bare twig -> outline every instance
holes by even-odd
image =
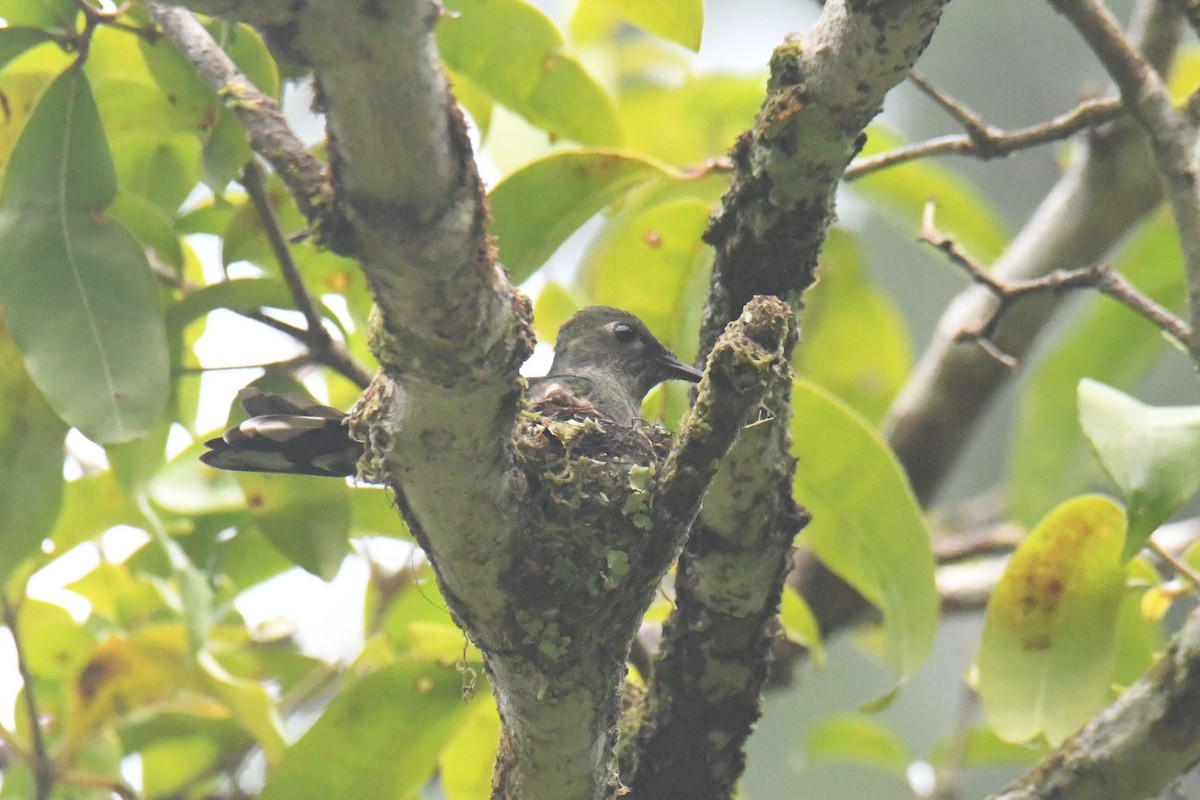
[[[1016,527],[1011,525],[997,525],[984,529],[948,533],[934,537],[934,548],[938,563],[936,579],[943,612],[979,611],[984,608],[996,585],[1012,552],[1020,542]],[[1160,569],[1176,569],[1179,563],[1194,577],[1197,572],[1182,562],[1182,555],[1200,538],[1200,517],[1162,525],[1146,544],[1146,550],[1156,555],[1161,562]],[[991,531],[1009,528],[993,541]],[[1171,597],[1178,597],[1186,591],[1169,591]],[[1163,583],[1160,589],[1168,589],[1169,583]],[[1012,536],[1008,543],[1002,540]],[[961,547],[954,543],[962,541]]]
[[[24,654],[16,609],[5,595],[0,600],[2,607],[4,624],[8,627],[16,655],[18,671],[23,683],[23,697],[32,751],[29,755],[32,760],[28,765],[34,781],[32,800],[48,800],[53,789],[55,779],[53,762],[43,737],[41,717],[36,700],[35,683]]]
[[[1182,559],[1152,538],[1146,542],[1146,547],[1158,556],[1178,574],[1192,585],[1194,589],[1200,589],[1200,574]]]
[[[1066,113],[1039,124],[1009,132],[1003,131],[985,123],[977,115],[914,75],[910,75],[914,82],[922,86],[966,128],[967,134],[944,136],[904,146],[882,153],[857,159],[846,171],[844,176],[847,181],[852,181],[873,172],[913,160],[940,155],[959,155],[975,157],[984,160],[1006,156],[1018,151],[1066,139],[1083,130],[1093,128],[1118,118],[1124,110],[1118,99],[1088,100]]]
[[[159,33],[151,27],[144,27],[123,22],[118,18],[129,12],[132,3],[128,2],[122,4],[114,10],[108,11],[93,5],[86,0],[75,0],[75,6],[84,15],[87,28],[92,29],[101,25],[130,33],[148,42],[153,43]]]
[[[117,778],[87,773],[71,772],[63,775],[61,779],[62,784],[101,790],[117,795],[122,800],[138,800],[139,796],[136,790],[127,783]]]
[[[1188,324],[1138,290],[1117,272],[1102,264],[1095,264],[1072,270],[1056,270],[1036,278],[1009,282],[993,275],[969,255],[954,238],[939,231],[934,222],[935,203],[931,201],[925,207],[921,232],[918,239],[935,247],[966,272],[976,282],[986,287],[999,301],[992,313],[982,325],[961,329],[955,336],[957,341],[975,340],[992,356],[1011,368],[1016,366],[1016,359],[1000,350],[991,339],[1001,319],[1012,304],[1029,295],[1047,292],[1060,292],[1082,288],[1092,288],[1120,302],[1174,338],[1186,344],[1191,341],[1192,332]]]
[[[272,317],[261,309],[229,309],[241,316],[272,328],[293,338],[308,347],[312,354],[312,360],[324,364],[353,382],[361,388],[365,388],[371,382],[372,374],[353,357],[341,342],[330,338],[324,349],[315,343],[309,331]],[[149,253],[149,260],[153,274],[161,282],[186,294],[196,291],[200,286],[184,279]]]
[[[303,353],[295,357],[276,361],[250,364],[241,364],[214,366],[182,366],[179,371],[186,374],[203,374],[209,372],[229,371],[251,369],[276,370],[291,371],[320,362],[310,353]]]
[[[1195,0],[1169,0],[1170,4],[1176,8],[1184,17],[1195,33],[1200,34],[1200,3]]]
[[[243,167],[241,181],[262,223],[273,253],[298,310],[303,314],[310,334],[319,335],[324,331],[322,318],[311,295],[305,285],[288,243],[280,227],[278,219],[266,190],[263,172],[256,162],[251,161]]]
[[[1052,6],[1070,20],[1116,82],[1129,112],[1145,130],[1158,171],[1164,179],[1184,259],[1191,324],[1188,337],[1181,340],[1187,347],[1194,361],[1200,364],[1200,343],[1193,334],[1200,326],[1200,162],[1195,154],[1199,137],[1196,127],[1185,114],[1176,110],[1168,88],[1162,78],[1123,33],[1113,16],[1100,0],[1050,0]]]
[[[336,211],[327,169],[309,151],[288,125],[275,100],[258,89],[236,66],[188,10],[156,1],[145,3],[149,13],[166,37],[178,47],[200,76],[234,114],[249,136],[251,145],[279,174],[305,216],[317,230],[322,244],[337,245],[339,237],[323,235],[346,227]]]
[[[1010,523],[994,523],[966,531],[944,534],[933,538],[932,545],[936,561],[940,565],[954,563],[987,555],[1011,553],[1024,537],[1025,531],[1020,526]]]

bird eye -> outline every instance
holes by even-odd
[[[635,329],[631,326],[623,323],[619,323],[613,326],[612,330],[615,337],[621,344],[628,344],[635,340],[637,336]]]

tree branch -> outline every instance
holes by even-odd
[[[1161,186],[1152,168],[1145,137],[1137,125],[1125,119],[1090,134],[1079,143],[1062,177],[993,266],[991,274],[1005,281],[1035,278],[1057,269],[1073,269],[1097,262],[1161,199]],[[885,427],[886,436],[905,468],[918,499],[930,504],[980,416],[1011,375],[1011,371],[978,348],[966,346],[957,340],[958,331],[979,327],[991,315],[994,299],[987,288],[975,284],[957,296],[939,321],[934,337],[889,412]],[[1045,295],[1015,307],[996,330],[994,340],[1000,350],[1020,359],[1056,311],[1060,297]],[[1141,43],[1150,61],[1162,66],[1170,62],[1178,41],[1179,17],[1167,6],[1154,0],[1141,0]],[[862,607],[851,605],[842,610],[852,616]],[[814,596],[820,596],[828,587],[813,586]]]
[[[1000,350],[991,339],[1004,314],[1021,298],[1048,292],[1055,293],[1082,288],[1092,288],[1120,302],[1180,342],[1185,343],[1191,340],[1191,331],[1187,324],[1149,297],[1141,293],[1120,274],[1099,263],[1071,270],[1057,270],[1037,278],[1019,281],[1005,281],[991,274],[970,256],[955,239],[938,230],[934,221],[935,202],[930,201],[925,207],[919,240],[929,244],[943,253],[954,263],[968,273],[972,280],[986,287],[998,300],[992,315],[976,327],[965,327],[956,334],[958,341],[976,341],[993,357],[1010,368],[1016,368],[1017,360]]]
[[[1185,115],[1175,110],[1168,88],[1160,75],[1124,35],[1108,10],[1099,0],[1050,0],[1051,5],[1071,21],[1117,83],[1126,106],[1145,131],[1159,172],[1165,181],[1185,264],[1192,332],[1200,330],[1200,164],[1196,152],[1198,137],[1196,128]],[[1200,342],[1194,335],[1183,341],[1196,363],[1200,366]]]
[[[38,708],[36,696],[36,684],[25,657],[17,610],[7,597],[3,596],[0,601],[2,607],[4,624],[9,630],[16,654],[18,671],[23,685],[22,695],[25,709],[26,721],[30,734],[30,761],[27,765],[33,779],[32,800],[49,800],[55,784],[54,764],[43,735],[41,715]]]
[[[662,430],[525,414],[514,445],[516,464],[528,492],[519,518],[505,531],[494,520],[487,537],[473,536],[471,559],[451,560],[440,572],[448,605],[479,645],[492,680],[503,724],[494,797],[528,800],[615,797],[619,792],[615,755],[620,699],[629,647],[662,576],[675,557],[719,461],[771,384],[787,371],[783,345],[792,335],[792,312],[776,299],[756,300],[718,342],[699,387],[700,398],[683,422],[680,440],[667,454]],[[432,541],[431,561],[437,566],[445,550]],[[510,538],[494,549],[490,542],[500,534]],[[421,530],[413,531],[423,546],[430,538]]]
[[[794,533],[802,518],[791,497],[792,471],[787,428],[790,383],[784,381],[773,389],[766,401],[767,419],[726,457],[681,559],[676,581],[678,607],[666,629],[662,655],[656,665],[646,717],[629,755],[633,792],[639,796],[727,797],[742,769],[742,746],[759,711],[758,699],[765,676],[771,632]],[[732,184],[705,238],[717,250],[698,350],[705,353],[754,295],[773,295],[799,309],[803,291],[812,283],[818,254],[831,218],[837,181],[863,143],[863,129],[880,111],[885,94],[906,74],[928,41],[938,21],[944,0],[921,0],[904,4],[829,0],[815,26],[801,38],[789,38],[773,53],[768,91],[753,128],[741,136],[732,153]],[[735,523],[719,509],[748,509]]]
[[[327,347],[320,349],[310,345],[311,336],[307,329],[295,326],[271,316],[261,309],[228,309],[234,313],[264,325],[287,335],[309,348],[311,360],[329,367],[362,388],[366,388],[371,380],[371,373],[348,352],[343,343],[331,339]],[[148,253],[148,259],[155,277],[164,284],[180,290],[186,295],[197,290],[199,286],[183,279],[172,269],[161,263],[153,253]]]
[[[372,374],[352,359],[346,349],[330,335],[314,300],[305,285],[288,243],[282,231],[266,190],[263,173],[256,163],[252,162],[244,166],[241,180],[261,220],[273,253],[297,308],[305,318],[306,328],[300,339],[309,349],[316,361],[332,365],[335,370],[346,376],[362,389],[371,382]]]
[[[962,122],[971,119],[967,134],[945,136],[901,147],[875,155],[856,159],[847,169],[844,176],[847,181],[853,181],[873,172],[921,158],[942,155],[962,155],[987,160],[1045,144],[1063,140],[1080,132],[1117,119],[1124,111],[1120,100],[1090,100],[1082,103],[1071,111],[1040,124],[1008,132],[993,127],[985,123],[966,108],[939,92],[935,95],[944,107],[954,106],[959,112],[954,115]],[[930,85],[929,91],[938,91]]]
[[[150,0],[146,6],[151,17],[194,67],[197,73],[233,113],[249,136],[252,148],[270,164],[280,176],[322,242],[336,242],[335,232],[345,225],[336,218],[327,169],[311,154],[287,123],[274,99],[260,91],[236,66],[189,11],[157,0]]]

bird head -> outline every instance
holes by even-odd
[[[559,331],[550,375],[572,375],[608,383],[628,395],[638,405],[649,390],[662,381],[674,379],[696,382],[703,376],[701,371],[680,361],[661,343],[637,317],[623,310],[602,306],[591,306],[581,310],[565,323]]]

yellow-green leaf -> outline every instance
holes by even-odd
[[[782,595],[779,615],[781,624],[788,640],[809,650],[815,663],[819,666],[824,664],[825,656],[820,629],[815,617],[807,602],[789,586],[785,586]]]
[[[761,76],[747,77],[718,74],[690,76],[677,85],[673,83],[665,85],[644,80],[632,81],[618,96],[617,109],[625,134],[624,145],[632,151],[645,154],[679,166],[698,164],[706,160],[725,156],[739,135],[753,125],[765,91],[765,78]]]
[[[277,549],[294,563],[317,576],[329,581],[335,576],[349,550],[350,505],[349,488],[343,481],[311,476],[239,473],[237,479],[246,497],[247,506],[266,536]]]
[[[1026,741],[1041,734],[1053,746],[1057,746],[1107,703],[1114,659],[1114,633],[1125,584],[1125,571],[1119,558],[1125,537],[1125,514],[1108,498],[1092,495],[1072,499],[1052,510],[1033,530],[1012,557],[987,606],[983,636],[977,659],[978,689],[989,722],[1000,737],[1009,741]]]
[[[825,390],[807,381],[796,381],[793,390],[792,439],[798,461],[794,486],[796,497],[814,517],[803,533],[819,558],[882,612],[884,636],[883,658],[901,682],[915,673],[932,646],[938,616],[938,599],[934,583],[934,562],[930,540],[916,501],[898,462],[870,424]]]
[[[405,660],[385,667],[355,683],[341,692],[304,736],[292,746],[282,763],[271,773],[260,796],[264,800],[377,800],[380,796],[403,797],[428,782],[443,748],[468,717],[472,706],[462,699],[462,677],[455,669],[415,660]]]
[[[805,752],[812,763],[848,763],[875,768],[890,774],[903,776],[911,759],[903,742],[896,733],[878,720],[857,715],[834,717],[823,721],[813,726],[805,740]]]
[[[826,388],[871,422],[879,422],[908,375],[913,360],[907,327],[903,317],[888,296],[875,287],[866,274],[865,260],[857,243],[848,232],[833,228],[822,248],[818,281],[806,297],[802,336],[796,351],[796,367],[798,374]]]
[[[628,21],[648,32],[697,52],[700,46],[704,17],[703,0],[593,0],[608,5]]]
[[[493,232],[497,237],[502,261],[516,282],[520,282],[531,274],[581,225],[631,188],[652,179],[673,175],[665,166],[637,156],[610,151],[582,150],[559,152],[533,162],[505,178],[490,192],[489,201],[494,219]]]
[[[447,0],[446,5],[453,15],[441,20],[437,29],[439,51],[450,68],[468,79],[477,87],[556,139],[563,138],[587,145],[617,145],[621,137],[611,99],[578,62],[563,50],[563,37],[557,28],[540,10],[522,0]]]
[[[440,756],[440,769],[442,789],[448,800],[477,800],[491,795],[493,768],[500,735],[500,722],[495,704],[490,697],[481,697],[459,731],[451,740]]]

